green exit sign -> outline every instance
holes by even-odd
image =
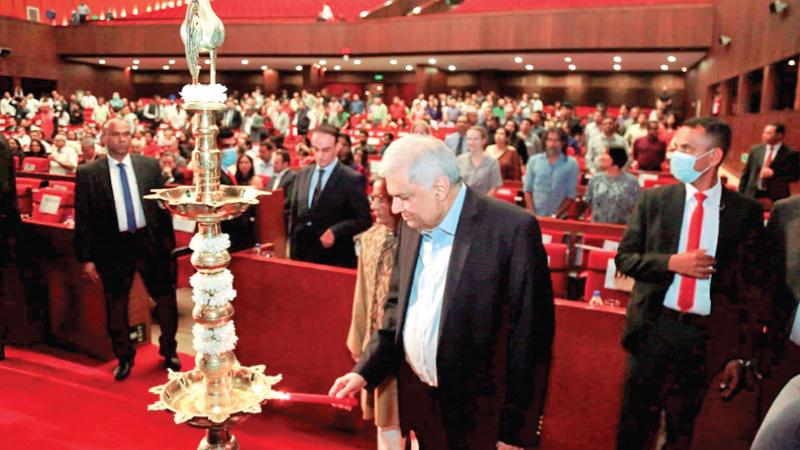
[[[381,74],[375,74],[374,76],[374,80],[378,81],[382,81],[384,78],[385,77]]]

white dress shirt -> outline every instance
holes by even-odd
[[[282,171],[277,173],[276,173],[273,179],[271,189],[273,191],[279,189],[283,176],[290,170],[287,168]]]
[[[108,159],[110,176],[117,218],[120,232],[131,231],[136,230],[128,230],[127,224],[127,216],[123,188],[121,180],[119,167],[120,161],[110,157]],[[135,213],[136,227],[138,229],[146,226],[146,221],[142,205],[142,202],[135,173],[132,164],[132,160],[129,154],[120,162],[125,165],[125,168]]]
[[[766,144],[764,158],[762,162],[762,168],[770,167],[769,166],[766,161],[770,161],[770,165],[775,158],[781,146],[781,142],[775,145]],[[757,184],[757,188],[760,190],[765,190],[764,180],[759,176]]]
[[[438,386],[437,358],[442,308],[447,276],[452,248],[467,189],[462,184],[455,202],[439,226],[429,232],[423,232],[403,330],[403,340],[406,361],[422,382],[434,387]]]
[[[66,145],[59,150],[54,146],[51,154],[55,160],[50,160],[50,168],[49,173],[61,175],[74,174],[78,164],[78,154],[73,147]],[[74,169],[68,169],[62,166],[59,162],[72,166]]]
[[[722,186],[721,180],[717,180],[715,186],[703,193],[707,196],[703,203],[704,210],[699,248],[705,250],[709,256],[715,256],[718,242],[720,209]],[[696,279],[695,295],[693,306],[687,312],[704,316],[711,315],[711,279]],[[682,253],[686,251],[691,217],[697,205],[695,194],[699,191],[690,184],[685,184],[686,190],[686,196],[678,252]],[[683,276],[676,273],[674,279],[665,296],[663,305],[668,308],[679,311],[678,302],[678,294]]]

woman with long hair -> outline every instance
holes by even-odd
[[[236,168],[234,176],[235,184],[241,186],[252,186],[262,190],[263,187],[263,179],[259,176],[255,176],[253,159],[248,154],[242,154],[237,158]]]
[[[47,158],[46,151],[44,144],[38,139],[35,139],[31,141],[31,142],[27,152],[26,153],[26,157],[34,157]]]
[[[494,134],[495,143],[486,148],[487,154],[497,160],[500,166],[501,173],[503,180],[520,181],[522,176],[522,164],[521,159],[515,148],[512,148],[509,143],[508,131],[504,128],[498,128]]]

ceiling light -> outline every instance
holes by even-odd
[[[613,57],[613,61],[616,63],[621,63],[622,61],[622,57],[618,55],[617,55]]]
[[[684,66],[684,67],[681,68],[681,70],[684,74],[685,73],[688,71],[688,68]]]
[[[665,64],[662,64],[660,67],[661,70],[663,71],[667,71],[669,70],[669,66]]]
[[[297,65],[295,68],[296,71],[302,71],[303,69],[304,68],[300,65]]]
[[[514,62],[517,63],[521,63],[523,62],[523,58],[519,56],[517,56],[514,58]]]
[[[242,59],[241,62],[242,65],[247,65],[249,64],[249,60],[247,59]]]
[[[392,59],[388,62],[392,65],[395,65],[399,62],[395,59]]]
[[[104,65],[106,64],[106,60],[104,59],[100,59],[98,62],[99,64]]]
[[[168,64],[173,65],[177,62],[173,59],[170,59],[168,62]]]
[[[138,65],[134,65],[130,67],[132,68],[130,69],[134,70],[138,70],[139,66]]]
[[[204,62],[204,64],[209,65],[211,64],[211,60],[209,59],[205,59]]]
[[[334,68],[335,71],[337,71],[341,70],[341,66],[339,65],[335,65]]]
[[[262,65],[261,68],[262,71],[264,71],[268,70],[268,66],[266,65]]]
[[[667,62],[673,63],[677,61],[677,58],[675,57],[676,56],[671,55],[667,56]]]
[[[136,59],[135,59],[131,62],[135,65],[136,65],[140,64],[140,60]]]
[[[417,15],[421,13],[422,9],[422,7],[421,6],[417,6],[413,8],[411,12],[412,14]]]
[[[368,17],[369,13],[368,11],[361,11],[359,15],[362,18]]]
[[[162,69],[165,70],[169,70],[170,68],[170,66],[169,65],[166,65],[162,66]]]
[[[456,66],[454,65],[449,65],[448,68],[449,71],[454,71],[456,70]]]
[[[575,71],[577,68],[575,64],[569,64],[568,69],[571,71]]]
[[[572,58],[568,56],[566,57],[564,57],[564,61],[570,63],[568,62],[572,62]]]
[[[525,69],[529,71],[532,71],[534,68],[535,67],[531,64],[527,64],[526,66],[525,64]]]
[[[321,66],[323,66],[327,65],[327,61],[323,59],[321,59],[318,64]]]
[[[413,66],[411,65],[406,65],[405,68],[406,71],[411,71],[413,70]]]
[[[433,65],[437,63],[437,60],[434,58],[430,58],[428,61],[429,64]]]
[[[796,62],[793,58],[786,63],[790,66],[795,66],[796,64]]]
[[[362,63],[363,62],[359,59],[354,59],[353,62],[353,64],[357,65],[361,65]]]
[[[622,68],[621,64],[614,64],[613,66],[613,70],[618,71],[620,71]]]

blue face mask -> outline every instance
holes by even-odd
[[[677,151],[673,153],[670,162],[670,172],[676,179],[684,183],[690,184],[697,180],[702,174],[710,170],[711,165],[702,171],[698,171],[694,169],[696,161],[714,151],[712,149],[705,153],[697,156],[690,155],[686,153]]]

